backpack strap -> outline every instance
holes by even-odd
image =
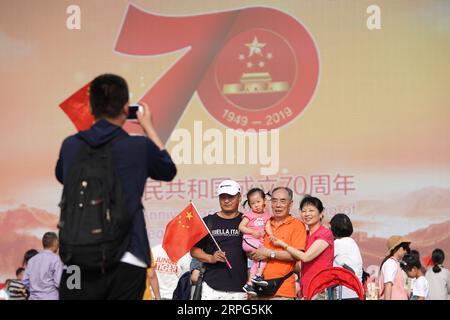
[[[284,276],[280,278],[283,279],[283,281],[287,279],[293,275],[294,273],[294,271],[292,271],[290,272]]]
[[[115,136],[102,144],[95,146],[95,147],[90,145],[85,141],[81,139],[80,139],[84,144],[84,153],[82,150],[79,155],[81,157],[85,155],[85,154],[90,155],[91,155],[95,153],[101,152],[101,156],[105,157],[107,162],[108,168],[110,169],[114,168],[111,150],[112,145],[116,142],[121,140],[127,136],[120,133]],[[113,181],[108,181],[108,186],[112,186],[113,185]],[[109,190],[110,199],[111,197],[112,190]]]
[[[124,138],[125,136],[126,135],[118,134],[109,140],[100,145],[94,146],[89,145],[85,140],[78,136],[77,137],[79,141],[83,144],[78,152],[74,162],[80,161],[81,160],[85,157],[93,154],[99,152],[99,150],[104,150],[103,154],[108,160],[108,165],[112,165],[111,160],[112,162],[112,159],[109,152],[112,145],[114,143]]]

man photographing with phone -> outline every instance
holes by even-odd
[[[91,128],[68,137],[63,142],[56,168],[56,177],[64,186],[61,204],[61,214],[58,226],[60,231],[60,255],[66,266],[76,265],[81,269],[80,288],[71,286],[69,269],[64,270],[60,285],[60,299],[142,299],[146,281],[146,270],[150,265],[150,249],[141,200],[147,178],[166,181],[171,181],[176,175],[176,167],[153,127],[151,113],[146,104],[136,114],[137,120],[147,136],[131,136],[122,129],[129,115],[129,93],[126,81],[117,75],[103,74],[94,79],[90,86],[90,105],[95,121]]]

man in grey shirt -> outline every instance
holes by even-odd
[[[25,274],[22,280],[23,283],[30,292],[29,300],[59,300],[59,286],[63,269],[63,264],[60,258],[57,254],[59,247],[59,243],[57,235],[53,232],[46,232],[43,237],[42,242],[44,250],[30,259],[25,270]]]

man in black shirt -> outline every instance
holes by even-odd
[[[243,216],[238,210],[241,197],[239,184],[232,180],[225,180],[218,187],[217,193],[219,196],[221,211],[203,218],[206,224],[210,230],[221,250],[218,249],[209,235],[200,240],[191,250],[191,256],[197,259],[204,263],[206,270],[203,280],[202,296],[202,300],[242,300],[247,299],[247,295],[242,289],[246,282],[247,278],[247,257],[242,248],[242,235],[238,228]],[[230,268],[227,263],[226,259],[232,267]]]

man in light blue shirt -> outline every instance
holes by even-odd
[[[44,250],[30,259],[25,270],[25,274],[22,280],[23,283],[30,292],[29,300],[59,300],[59,287],[63,268],[63,264],[60,258],[57,254],[59,247],[59,242],[56,233],[52,232],[48,232],[43,235],[42,241]]]

